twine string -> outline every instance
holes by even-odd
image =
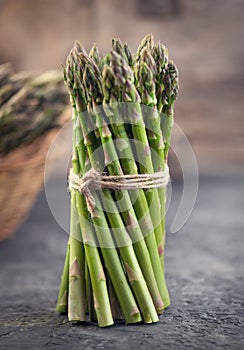
[[[127,190],[150,189],[168,186],[167,185],[170,179],[169,169],[166,163],[164,171],[160,171],[153,174],[136,174],[116,176],[110,175],[105,175],[100,173],[92,168],[83,176],[74,173],[72,168],[70,169],[69,176],[69,188],[70,192],[72,189],[76,190],[84,195],[86,200],[88,210],[91,214],[93,216],[95,208],[95,200],[92,191],[100,190],[104,189],[119,190]]]

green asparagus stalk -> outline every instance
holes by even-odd
[[[176,99],[178,95],[179,86],[178,79],[179,76],[177,68],[174,63],[170,59],[163,82],[164,82],[163,100],[164,99],[166,99],[166,102],[163,107],[164,119],[163,125],[165,145],[165,159],[167,156],[169,151],[171,135],[172,128],[174,120],[174,104]]]
[[[166,96],[164,92],[164,83],[166,71],[168,64],[169,59],[168,58],[168,51],[166,47],[159,42],[153,46],[152,50],[150,51],[155,63],[155,84],[156,88],[157,108],[159,113],[161,115],[163,106],[167,103],[166,98]]]
[[[58,297],[56,307],[56,311],[62,313],[66,313],[68,310],[68,305],[69,285],[69,270],[70,250],[70,242],[68,242],[67,247],[66,254],[61,281]]]
[[[68,313],[69,320],[76,321],[86,321],[85,308],[85,277],[84,250],[79,222],[79,218],[76,207],[76,192],[71,188],[70,220],[70,237],[69,241],[70,245],[69,282]],[[80,168],[78,156],[76,149],[76,130],[73,126],[73,137],[72,141],[73,145],[73,153],[72,160],[73,170],[76,175],[80,172]],[[76,120],[74,112],[72,117],[73,121],[73,125],[75,125]]]
[[[179,75],[178,70],[173,61],[168,59],[168,51],[166,47],[160,43],[157,43],[152,49],[152,55],[155,61],[156,67],[156,74],[155,81],[156,85],[157,107],[160,114],[165,113],[161,124],[164,132],[165,152],[165,160],[169,150],[171,133],[173,122],[174,103],[178,95],[179,85]]]
[[[90,274],[88,265],[86,256],[85,259],[85,270],[86,290],[86,305],[88,316],[88,320],[91,321],[97,321],[97,318],[96,313],[94,307],[94,303],[93,292]],[[79,139],[77,141],[77,150],[79,149],[78,153],[80,156],[80,162],[85,165],[85,173],[90,166],[89,163],[90,163],[84,146],[82,142],[81,143]],[[96,237],[94,235],[93,240],[94,241],[95,241]],[[97,245],[97,242],[93,242]],[[81,158],[82,155],[82,160]],[[77,137],[78,138],[78,134]]]
[[[179,85],[178,76],[178,71],[176,67],[173,62],[168,60],[168,51],[160,42],[153,47],[152,52],[152,56],[154,57],[156,68],[155,82],[156,86],[157,104],[158,112],[163,116],[161,119],[161,128],[163,129],[164,147],[164,157],[161,149],[160,154],[161,152],[160,158],[162,163],[161,165],[163,170],[164,164],[164,158],[167,162],[167,158],[170,144],[171,132],[173,124],[174,100],[175,102],[178,92]],[[162,244],[160,244],[160,239],[158,242],[161,253],[161,261],[164,268],[164,253],[165,231],[165,221],[162,240]],[[154,140],[152,140],[152,147],[157,150],[159,144],[162,145],[161,140],[159,143],[157,138]],[[161,202],[165,213],[165,201],[161,201]],[[156,159],[154,164],[158,164]]]
[[[145,96],[153,96],[149,105],[155,110],[155,101],[157,104],[157,110],[155,113],[155,119],[149,118],[148,122],[152,137],[149,137],[150,146],[154,149],[157,155],[154,159],[155,172],[156,171],[164,170],[165,166],[165,148],[164,138],[162,134],[162,123],[160,119],[163,107],[166,103],[166,99],[164,91],[164,79],[168,64],[168,51],[166,47],[160,43],[157,43],[152,49],[151,51],[145,50],[144,55],[144,61],[147,61],[144,71],[146,72],[150,71],[153,76],[153,83],[148,85],[149,90]],[[164,256],[165,236],[166,232],[165,227],[165,218],[166,196],[166,190],[162,187],[159,191],[161,206],[161,210],[163,219],[161,224],[162,228],[162,235],[158,235],[156,236],[160,258],[163,270],[164,272]],[[148,100],[144,102],[148,105]],[[156,96],[156,102],[155,99],[155,94]]]
[[[165,170],[164,157],[164,148],[165,148],[162,135],[160,121],[160,116],[157,109],[156,88],[154,83],[156,70],[155,63],[150,53],[147,49],[144,49],[141,55],[140,61],[138,63],[138,89],[140,92],[142,103],[150,107],[150,109],[146,116],[146,123],[149,130],[148,135],[149,144],[154,150],[157,155],[153,158],[154,172]],[[165,205],[166,197],[164,188],[158,188],[158,194],[160,199],[162,220],[161,225],[161,231],[157,230],[155,234],[156,239],[163,272],[164,272],[164,250],[165,228]],[[165,307],[170,306],[170,300],[168,290],[166,286],[165,278],[164,277],[163,290]]]
[[[157,155],[154,159],[154,163],[155,171],[159,171],[164,170],[165,164],[164,162],[167,158],[170,142],[171,131],[173,124],[173,105],[178,93],[178,72],[173,62],[168,60],[168,51],[162,44],[158,43],[153,48],[150,53],[148,49],[144,49],[141,55],[140,73],[141,79],[139,84],[143,101],[144,103],[152,108],[152,113],[149,114],[147,125],[152,132],[148,133],[150,146],[156,151]],[[165,233],[165,206],[166,196],[164,188],[159,188],[159,193],[163,215],[162,228],[162,236],[156,236],[162,265],[164,271],[164,255]],[[163,123],[160,123],[160,112],[167,112],[162,119]],[[164,135],[162,135],[161,128],[162,124]]]
[[[69,320],[74,321],[86,321],[86,314],[85,316],[86,309],[85,300],[86,302],[85,289],[85,278],[84,249],[81,236],[78,214],[76,208],[76,195],[72,189],[71,194],[71,211],[70,226],[71,224],[70,233],[70,257],[69,280],[69,286],[68,309],[68,314]]]
[[[138,62],[138,66],[137,71],[138,75],[137,82],[137,87],[140,93],[142,103],[150,108],[145,116],[145,123],[148,129],[148,136],[149,144],[155,152],[152,157],[153,159],[154,171],[163,171],[165,166],[164,161],[164,143],[161,129],[160,118],[157,108],[156,89],[154,80],[156,71],[155,67],[155,63],[150,53],[147,49],[144,49]],[[162,252],[163,247],[162,242],[162,234],[164,231],[164,218],[165,214],[164,210],[165,197],[165,193],[164,188],[159,188],[158,192],[160,199],[162,220],[161,231],[157,230],[155,234],[158,245],[158,250],[161,258],[163,250]],[[155,153],[157,154],[155,157]]]

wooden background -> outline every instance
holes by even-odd
[[[123,1],[113,0],[36,0],[32,2],[28,0],[0,0],[0,62],[12,61],[17,70],[28,69],[37,73],[49,69],[61,67],[75,39],[79,40],[88,48],[96,41],[101,51],[110,50],[111,37],[118,36],[127,41],[134,51],[143,36],[150,32],[154,34],[156,40],[160,39],[170,50],[170,54],[179,67],[181,78],[180,95],[176,105],[176,122],[184,131],[191,143],[197,158],[201,174],[233,174],[243,172],[244,168],[244,74],[244,48],[243,44],[244,32],[243,18],[244,12],[244,0],[174,0],[150,0],[150,8],[146,0]]]

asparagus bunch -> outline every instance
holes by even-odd
[[[169,295],[165,281],[163,253],[165,230],[164,213],[165,189],[157,189],[109,190],[93,191],[93,202],[71,186],[71,206],[70,235],[57,304],[57,312],[68,312],[69,320],[76,321],[97,320],[100,327],[112,325],[115,319],[123,317],[127,324],[141,322],[150,323],[158,321],[158,316],[170,303]],[[165,169],[172,122],[165,122],[163,129],[160,112],[164,112],[168,119],[172,121],[174,103],[178,89],[178,73],[173,63],[161,56],[162,44],[153,44],[153,37],[150,35],[143,39],[134,57],[131,53],[129,47],[118,39],[112,40],[112,51],[101,58],[95,44],[88,55],[82,46],[76,42],[67,59],[64,69],[64,80],[69,92],[73,113],[73,171],[76,175],[83,176],[91,169],[113,176],[133,175],[158,172]],[[151,113],[144,113],[142,104],[147,105]],[[152,155],[151,148],[158,156]],[[131,143],[131,137],[135,142]]]
[[[5,64],[0,66],[0,141],[0,154],[4,155],[13,150],[23,145],[30,143],[37,137],[41,135],[50,129],[58,126],[58,118],[65,108],[68,103],[68,98],[67,93],[63,84],[62,74],[57,71],[50,71],[34,78],[30,74],[25,72],[17,73],[13,72],[11,65]]]

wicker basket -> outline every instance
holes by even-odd
[[[0,240],[3,240],[11,236],[17,229],[27,216],[43,184],[45,159],[50,145],[58,130],[57,128],[46,132],[43,136],[39,137],[30,144],[22,147],[10,153],[6,156],[0,158]],[[70,114],[67,110],[59,117],[59,124],[61,128],[69,119]]]

